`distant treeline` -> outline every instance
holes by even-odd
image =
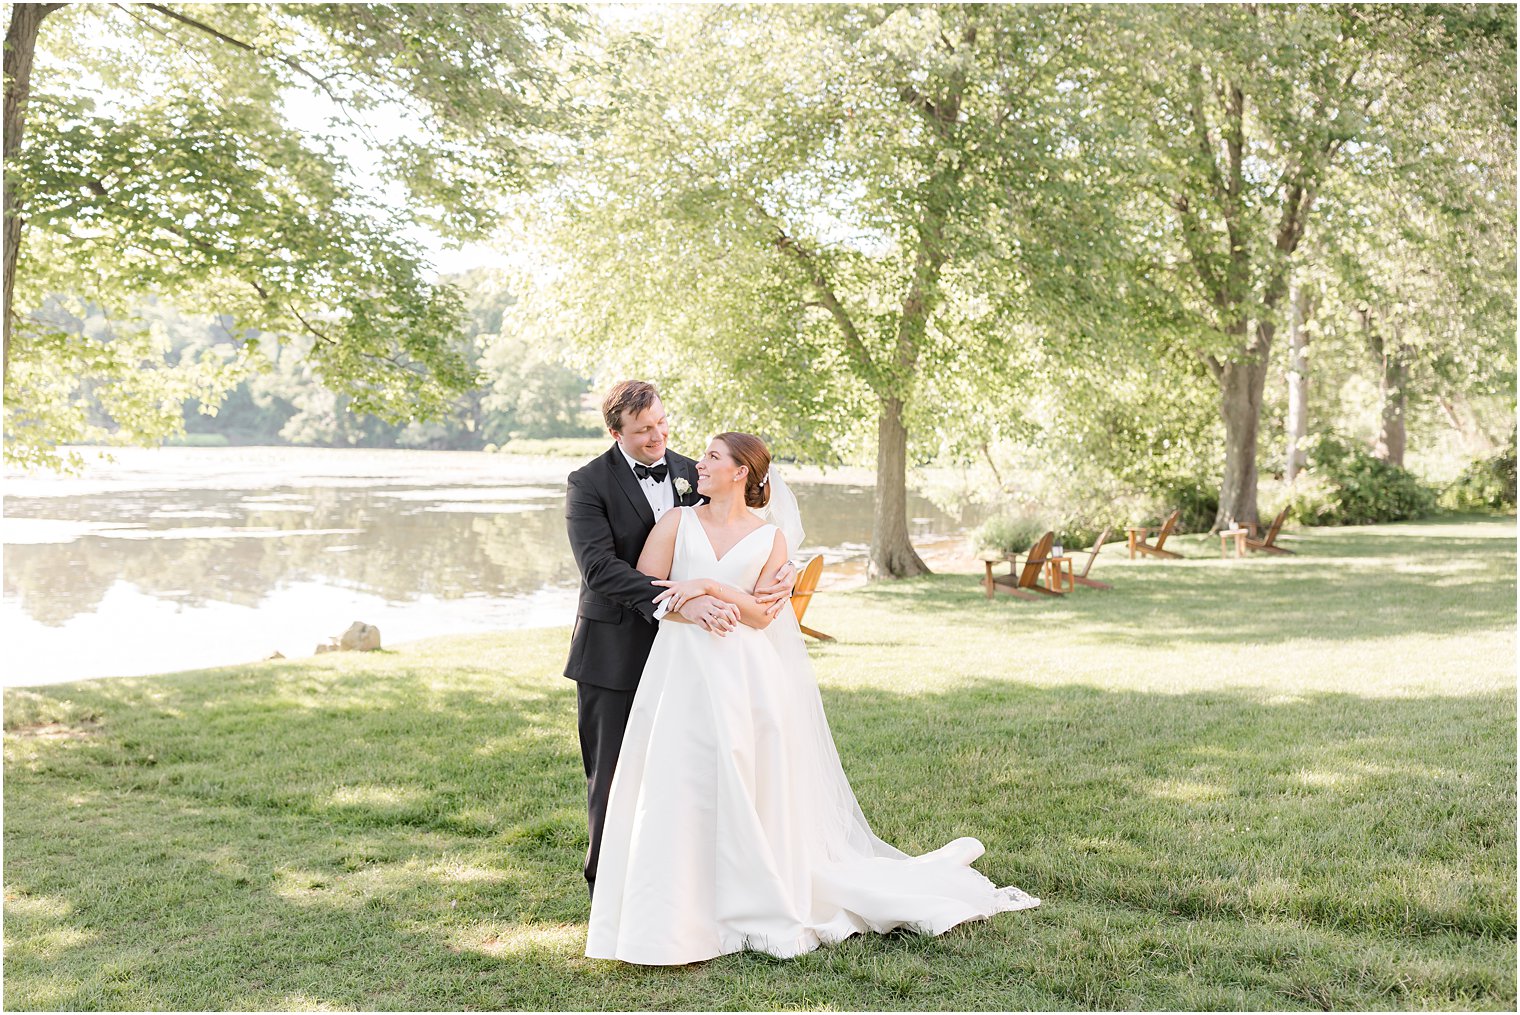
[[[222,400],[211,416],[194,397],[184,402],[185,443],[473,450],[514,440],[595,436],[601,433],[588,378],[555,358],[554,343],[540,333],[504,326],[515,300],[498,274],[484,268],[447,279],[460,289],[470,313],[470,324],[461,340],[471,363],[482,375],[484,383],[460,397],[453,412],[435,421],[397,423],[349,411],[348,398],[331,391],[313,374],[303,355],[304,344],[267,335],[254,335],[275,368],[246,377]],[[175,356],[195,355],[208,346],[247,340],[247,335],[234,336],[225,322],[212,318],[190,318],[160,303],[144,311],[162,326]]]

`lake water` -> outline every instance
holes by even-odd
[[[442,634],[571,624],[578,579],[563,520],[564,478],[580,462],[464,452],[266,448],[115,449],[113,463],[94,459],[81,477],[6,474],[3,510],[4,571],[0,629],[5,686],[30,685],[93,677],[139,675],[263,659],[277,651],[288,657],[306,656],[357,619],[377,625],[386,645]],[[826,555],[828,583],[848,583],[862,575],[872,528],[873,494],[868,477],[814,475],[793,481],[807,528],[805,552]],[[913,536],[924,552],[955,551],[969,519],[951,518],[920,497],[909,497]]]

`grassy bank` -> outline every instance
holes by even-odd
[[[841,753],[865,811],[882,837],[917,852],[969,833],[986,841],[985,873],[1044,897],[1044,907],[930,938],[861,937],[788,963],[743,954],[684,969],[642,969],[581,958],[587,905],[579,871],[585,828],[571,684],[559,677],[565,629],[416,643],[391,651],[5,693],[5,1003],[7,1008],[509,1008],[534,1009],[1513,1008],[1515,1003],[1515,522],[1465,521],[1312,532],[1290,542],[1298,557],[1224,562],[1202,537],[1180,540],[1189,561],[1129,563],[1108,550],[1094,573],[1118,586],[1047,603],[986,602],[970,575],[947,575],[816,598],[808,621],[841,640],[812,650]]]

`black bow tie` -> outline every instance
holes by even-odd
[[[668,473],[668,464],[662,463],[651,467],[640,464],[634,464],[634,470],[637,477],[641,481],[651,477],[658,483],[663,483]]]

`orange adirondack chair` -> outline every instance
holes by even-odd
[[[800,629],[803,633],[821,641],[832,642],[837,639],[801,624],[814,593],[823,568],[824,558],[820,555],[811,559],[804,567],[794,587],[791,598],[792,606]]]
[[[1180,508],[1170,514],[1161,527],[1154,544],[1147,543],[1145,536],[1150,527],[1134,527],[1126,529],[1128,537],[1129,558],[1134,559],[1137,553],[1170,559],[1181,559],[1181,555],[1163,548],[1166,540],[1173,530],[1180,515]]]
[[[1275,545],[1275,541],[1288,512],[1288,507],[1281,510],[1272,523],[1265,537],[1259,540],[1253,538],[1249,536],[1245,539],[1245,544],[1248,550],[1292,555],[1294,551]]]
[[[1010,560],[1011,567],[1009,575],[995,576],[992,571],[994,561],[984,560],[986,570],[984,584],[987,598],[992,599],[998,591],[1023,599],[1038,599],[1036,593],[1049,596],[1060,596],[1065,594],[1038,584],[1039,576],[1044,569],[1054,540],[1054,534],[1052,530],[1040,537],[1029,551],[1022,567],[1017,566],[1017,558]]]
[[[1084,552],[1088,554],[1088,558],[1082,572],[1072,576],[1074,582],[1083,586],[1105,590],[1112,590],[1112,585],[1091,579],[1087,577],[1093,564],[1109,534],[1110,528],[1106,527],[1098,537],[1090,550]]]

